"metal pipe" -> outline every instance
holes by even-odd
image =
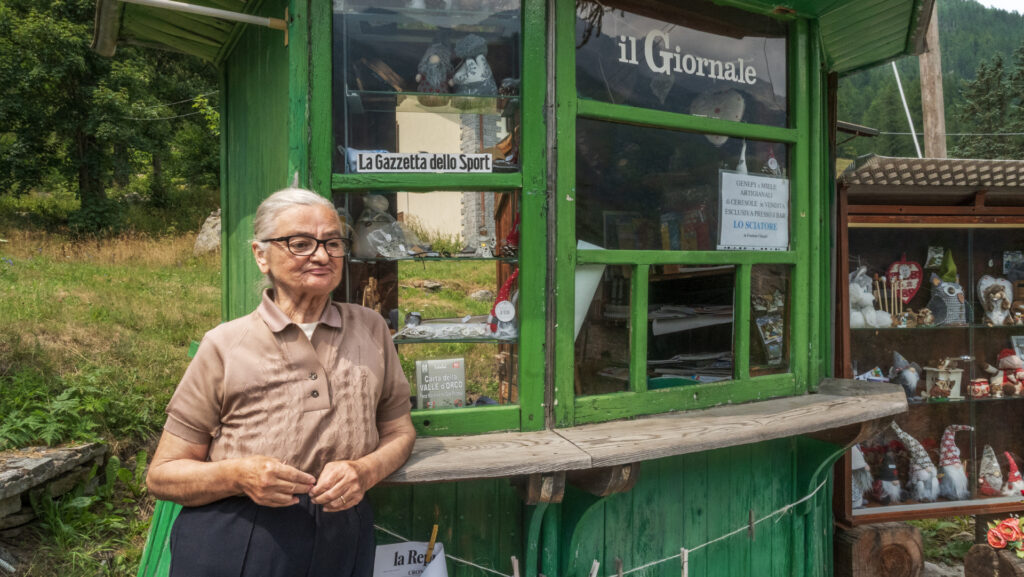
[[[287,27],[286,21],[282,19],[257,16],[180,2],[173,0],[120,0],[123,2],[187,13],[213,17],[226,20],[267,27],[272,29],[286,31]]]

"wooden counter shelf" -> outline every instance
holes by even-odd
[[[839,522],[841,526],[857,526],[874,523],[967,515],[981,515],[1017,512],[1024,510],[1024,496],[1010,496],[1006,497],[985,497],[956,501],[939,501],[931,503],[908,503],[895,505],[875,506],[852,510],[852,522],[848,523]]]
[[[819,387],[817,393],[695,411],[681,412],[563,429],[518,433],[496,433],[472,436],[417,438],[412,456],[405,465],[385,480],[390,483],[424,483],[476,479],[561,474],[565,472],[626,466],[642,461],[800,435],[809,435],[845,445],[858,441],[863,425],[907,411],[907,403],[901,388],[895,385],[838,379],[826,379]],[[853,427],[854,432],[838,435],[833,433]]]

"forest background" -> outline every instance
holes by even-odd
[[[220,320],[220,261],[216,255],[193,256],[192,240],[206,217],[219,206],[218,70],[209,63],[175,53],[122,45],[114,58],[101,58],[90,49],[96,0],[0,0],[0,449],[96,440],[108,441],[115,456],[105,470],[92,472],[102,490],[86,495],[79,488],[64,498],[33,500],[41,521],[31,526],[0,531],[0,560],[7,551],[17,558],[20,576],[133,575],[145,541],[152,504],[143,482],[146,461],[163,421],[163,408],[186,365],[188,344]],[[947,131],[977,135],[949,137],[950,156],[1024,159],[1024,137],[1006,133],[1024,133],[1024,15],[984,7],[972,0],[938,0]],[[839,156],[852,157],[872,152],[892,156],[915,156],[907,124],[891,67],[883,66],[840,79],[839,119],[880,129],[880,137],[851,139],[840,145]],[[917,128],[921,127],[918,60],[910,56],[897,62]]]

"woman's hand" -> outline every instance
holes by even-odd
[[[238,459],[235,463],[238,470],[238,483],[240,490],[257,504],[270,507],[283,507],[299,503],[296,495],[310,492],[316,482],[313,476],[283,463],[275,458],[263,456],[255,456]]]
[[[353,507],[363,500],[367,488],[360,467],[355,461],[335,461],[327,464],[309,493],[314,503],[324,505],[324,512],[337,512]]]

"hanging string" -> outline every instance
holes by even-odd
[[[683,575],[685,577],[688,571],[688,562],[689,554],[736,535],[750,530],[754,526],[770,519],[778,517],[777,522],[786,513],[803,503],[815,497],[827,484],[829,478],[826,478],[811,492],[802,498],[739,528],[717,538],[690,548],[681,548],[679,553],[665,558],[650,562],[632,569],[615,573],[607,577],[616,577],[628,575],[672,560],[681,559]],[[515,577],[457,557],[446,552],[446,558],[502,577]],[[410,541],[409,539],[378,525],[374,525],[375,528],[401,541]]]

